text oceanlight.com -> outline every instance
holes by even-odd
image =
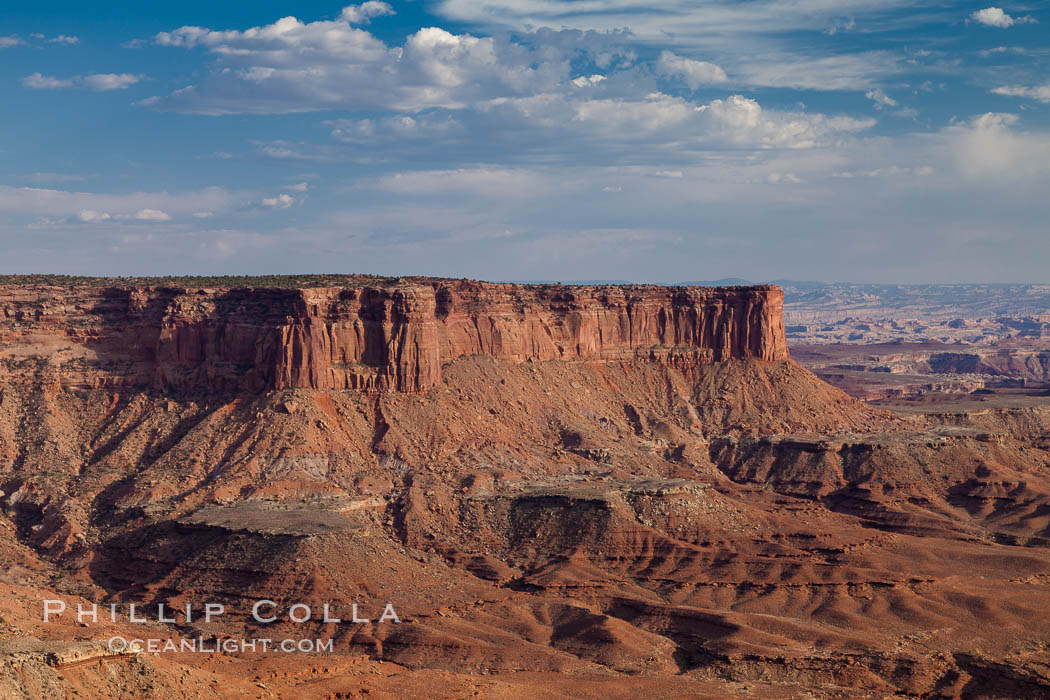
[[[207,639],[203,638],[161,639],[156,638],[144,639],[130,639],[118,635],[110,638],[108,642],[109,651],[114,654],[133,653],[191,652],[196,653],[269,653],[273,652],[294,653],[331,653],[333,649],[333,639],[286,639],[276,640],[268,638],[238,639]]]

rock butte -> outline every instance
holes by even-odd
[[[25,345],[65,348],[67,343],[84,347],[91,362],[62,379],[89,387],[130,387],[146,385],[155,389],[195,392],[238,391],[296,388],[421,392],[440,383],[443,365],[461,356],[486,355],[514,362],[552,360],[647,360],[685,368],[733,359],[787,360],[788,354],[782,321],[783,293],[775,286],[721,288],[641,286],[578,286],[501,284],[467,281],[427,280],[409,283],[306,289],[244,288],[199,289],[167,287],[123,288],[0,288],[0,306],[6,319],[0,340],[10,348]]]

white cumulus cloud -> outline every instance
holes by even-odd
[[[961,172],[971,178],[984,178],[991,177],[1017,181],[1031,179],[1037,175],[1050,172],[1050,134],[1026,132],[1017,129],[1021,119],[1016,115],[1007,113],[984,113],[965,123],[952,126],[944,130]]]
[[[713,63],[686,58],[669,51],[662,51],[656,65],[658,72],[668,76],[682,78],[687,85],[694,90],[703,85],[716,84],[726,82],[727,78],[725,71],[719,66]]]
[[[139,210],[135,213],[134,217],[136,220],[147,221],[167,221],[171,220],[171,216],[165,212],[160,210],[147,208]]]
[[[595,74],[588,76],[580,76],[572,80],[572,84],[578,87],[588,87],[596,85],[605,80],[606,76],[599,74]]]
[[[873,102],[875,108],[880,110],[889,107],[894,107],[898,106],[898,102],[886,94],[882,89],[877,88],[869,91],[864,95]]]
[[[122,90],[143,80],[143,75],[123,73],[124,74],[99,74],[87,75],[83,77],[83,82],[85,86],[94,91],[99,91]]]
[[[36,72],[24,77],[21,81],[24,86],[34,89],[59,89],[71,87],[75,84],[74,79],[61,79],[50,76],[43,75],[38,72]]]
[[[727,98],[715,100],[697,109],[706,126],[715,135],[732,143],[762,147],[784,147],[803,148],[812,147],[837,134],[861,131],[869,128],[874,124],[873,120],[854,119],[849,117],[829,117],[818,114],[793,113],[764,110],[755,99],[734,95]]]
[[[1002,28],[1008,28],[1015,24],[1028,23],[1037,23],[1035,19],[1027,16],[1021,17],[1013,17],[1008,14],[1001,8],[992,6],[973,12],[970,16],[972,19],[984,25]]]
[[[216,67],[201,83],[143,101],[143,105],[174,111],[214,115],[242,113],[288,113],[333,109],[414,112],[430,108],[459,109],[483,99],[534,93],[568,81],[569,62],[559,54],[555,56],[500,38],[455,34],[436,27],[423,27],[406,38],[402,46],[391,46],[345,20],[306,22],[287,16],[272,24],[243,30],[216,31],[191,25],[155,35],[157,45],[186,48],[204,46],[218,56]]]
[[[1004,86],[993,89],[992,92],[996,94],[1014,97],[1024,97],[1036,100],[1042,102],[1050,103],[1050,83],[1039,86]]]
[[[343,8],[340,17],[351,24],[356,24],[367,23],[374,17],[394,15],[395,12],[390,5],[385,2],[374,0],[370,0],[359,5],[353,5]]]
[[[262,205],[274,209],[285,209],[291,207],[296,201],[294,197],[285,193],[283,193],[275,197],[265,198],[262,199]]]
[[[110,214],[105,212],[100,212],[93,210],[83,210],[77,213],[77,218],[83,222],[98,222],[108,220],[111,218]]]
[[[58,78],[37,72],[23,78],[21,82],[24,86],[34,89],[60,89],[78,87],[82,87],[98,92],[124,89],[144,79],[144,75],[128,74],[95,74],[74,76],[67,78]]]

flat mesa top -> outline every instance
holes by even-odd
[[[666,284],[587,281],[579,283],[543,282],[494,282],[461,278],[449,278],[418,276],[385,276],[365,274],[313,274],[291,275],[226,276],[97,277],[48,274],[24,274],[20,275],[0,275],[0,287],[18,287],[35,286],[74,288],[142,288],[233,289],[256,288],[303,289],[350,287],[396,287],[404,285],[440,285],[449,284],[468,287],[474,285],[517,287],[544,289],[568,288],[585,289],[615,288],[638,289],[727,289],[746,291],[779,289],[778,285],[726,285],[710,286],[687,284]]]
[[[288,506],[272,503],[248,502],[229,505],[216,505],[206,506],[178,520],[181,525],[213,527],[234,531],[243,531],[267,534],[280,534],[302,536],[348,531],[364,528],[363,523],[355,521],[344,513],[319,508],[304,504]]]

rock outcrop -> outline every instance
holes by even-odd
[[[715,288],[693,287],[520,285],[432,279],[412,279],[323,288],[180,288],[161,286],[108,287],[0,286],[0,354],[10,360],[45,356],[65,387],[144,387],[176,392],[249,391],[290,388],[347,389],[369,392],[423,392],[440,382],[443,365],[463,355],[487,355],[513,362],[554,360],[648,360],[686,368],[735,359],[788,360],[782,321],[783,292],[775,286]]]

